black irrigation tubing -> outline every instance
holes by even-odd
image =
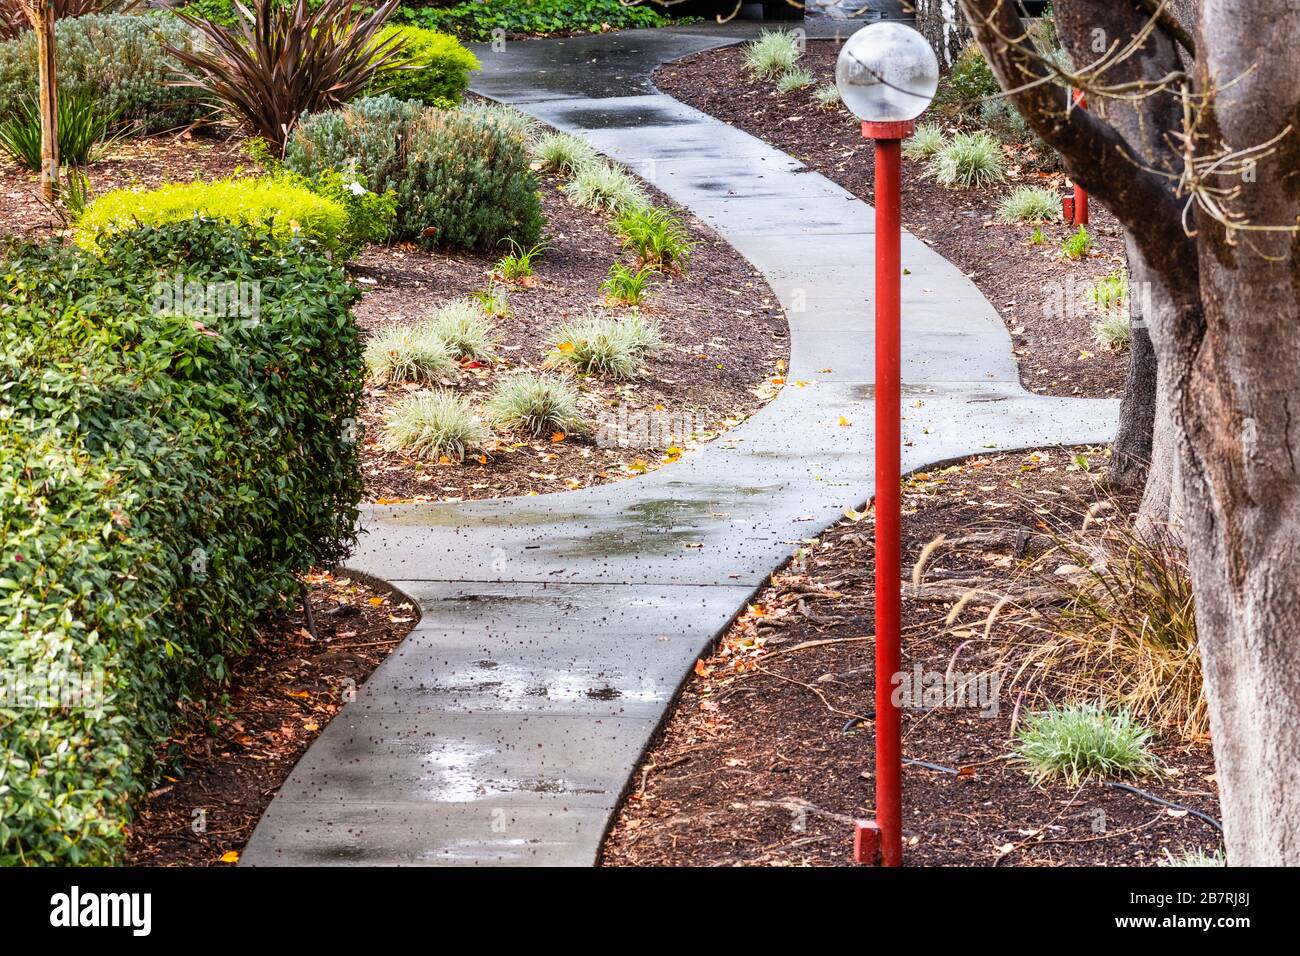
[[[1223,828],[1220,821],[1201,811],[1163,799],[1154,794],[1131,785],[1118,782],[1102,781],[1102,785],[1111,788],[1131,793],[1160,805],[1189,813],[1209,824],[1222,834]],[[916,766],[956,776],[960,770],[936,764],[905,757],[902,764]]]

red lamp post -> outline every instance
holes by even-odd
[[[845,105],[863,120],[862,133],[875,142],[875,617],[876,777],[875,820],[858,822],[854,855],[859,862],[902,866],[901,709],[892,692],[901,669],[900,599],[901,539],[900,485],[901,481],[901,255],[901,142],[914,130],[914,120],[926,109],[938,85],[938,63],[932,48],[918,32],[900,22],[884,21],[869,25],[851,36],[839,54],[836,79]]]

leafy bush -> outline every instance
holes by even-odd
[[[299,184],[281,178],[265,177],[171,184],[144,193],[122,188],[106,193],[93,201],[76,225],[76,243],[87,249],[99,248],[107,237],[144,226],[158,226],[197,218],[220,221],[260,230],[282,240],[297,235],[317,243],[334,254],[345,254],[356,247],[346,207]]]
[[[581,318],[565,322],[555,328],[548,337],[549,350],[544,363],[549,367],[570,366],[585,374],[608,375],[617,379],[628,379],[636,373],[640,359],[659,346],[658,332],[638,315],[615,320],[588,314]]]
[[[440,389],[414,395],[401,401],[387,411],[383,444],[388,450],[401,451],[419,458],[436,459],[446,458],[458,462],[463,461],[469,451],[481,448],[488,437],[488,431],[466,399],[449,390]]]
[[[1025,186],[1015,189],[999,206],[998,217],[1005,222],[1046,222],[1056,220],[1061,214],[1061,199],[1056,190],[1050,188]]]
[[[395,38],[402,44],[401,61],[405,68],[383,70],[376,82],[385,92],[405,100],[417,101],[427,105],[448,108],[460,103],[469,85],[471,72],[481,68],[478,59],[454,37],[415,26],[389,26],[380,31],[376,41],[381,47]],[[371,92],[378,92],[373,83]]]
[[[62,163],[74,166],[83,166],[91,162],[93,151],[104,139],[114,117],[104,112],[96,100],[84,90],[60,91],[58,95],[57,124],[59,158]],[[9,116],[0,120],[0,147],[21,165],[32,170],[40,170],[42,155],[42,126],[38,105],[34,99],[28,99],[11,107]]]
[[[649,204],[649,196],[641,185],[621,168],[607,161],[602,160],[585,165],[578,169],[572,180],[565,188],[573,202],[592,211],[606,210],[617,213]]]
[[[779,76],[792,68],[801,56],[798,35],[792,31],[788,32],[779,30],[774,31],[763,29],[760,34],[760,38],[746,45],[744,59],[745,69],[755,76],[769,79]]]
[[[259,618],[299,591],[298,573],[339,560],[351,545],[361,489],[357,444],[350,433],[360,399],[360,343],[349,311],[357,294],[340,268],[300,241],[288,246],[220,224],[188,222],[116,236],[95,256],[70,245],[10,245],[0,264],[0,376],[6,384],[0,438],[0,655],[11,678],[69,670],[99,682],[103,693],[66,705],[0,709],[0,864],[111,864],[120,852],[133,801],[153,786],[155,747],[169,738],[178,704],[227,676],[229,660],[243,652]],[[180,287],[254,286],[258,320],[185,308],[167,307],[160,292]]]
[[[577,433],[586,426],[579,410],[579,396],[576,388],[565,378],[553,375],[522,373],[506,378],[497,384],[488,402],[487,411],[489,419],[499,426],[508,429],[517,429],[535,437],[543,437],[557,433]]]
[[[527,246],[536,242],[543,224],[536,178],[532,173],[525,140],[485,114],[425,108],[387,96],[360,99],[345,109],[303,116],[286,149],[285,165],[297,173],[313,178],[326,170],[354,166],[377,192],[393,191],[397,203],[396,238],[425,244],[490,250],[509,238]]]
[[[806,88],[814,83],[814,77],[808,70],[800,67],[792,67],[781,74],[776,84],[779,92],[787,93]]]
[[[148,133],[184,126],[211,111],[213,103],[198,89],[170,87],[168,81],[177,64],[163,46],[192,50],[195,41],[188,26],[163,11],[143,14],[94,14],[55,22],[60,87],[69,94],[95,99],[102,113],[113,116],[117,122],[131,124]],[[0,44],[0,104],[16,104],[34,98],[38,87],[35,33],[29,30],[16,39]]]
[[[166,50],[179,61],[188,77],[185,83],[210,95],[254,134],[281,149],[303,113],[339,107],[362,93],[382,71],[403,59],[396,34],[379,41],[377,35],[398,1],[388,0],[371,11],[346,0],[325,0],[313,11],[304,0],[282,5],[270,0],[253,0],[252,8],[236,7],[238,23],[234,28],[208,21],[182,11],[178,15],[204,38],[203,44],[183,47],[168,45]]]
[[[549,132],[538,137],[530,144],[530,155],[545,169],[567,174],[571,174],[582,167],[597,161],[597,153],[586,141],[567,133],[559,132]]]
[[[649,279],[653,270],[648,265],[634,271],[622,263],[616,262],[611,265],[606,278],[602,284],[602,289],[608,301],[614,304],[628,306],[641,305],[648,292]]]
[[[501,30],[508,34],[544,35],[570,31],[600,32],[607,28],[621,29],[664,26],[670,22],[663,14],[648,5],[628,5],[618,0],[530,0],[526,3],[515,0],[465,0],[449,6],[403,6],[396,15],[401,20],[444,31],[466,40],[484,41],[493,39],[494,31]]]
[[[904,141],[901,150],[902,154],[905,158],[917,160],[928,159],[941,150],[946,142],[946,135],[942,127],[934,124],[919,124],[911,135]]]
[[[976,120],[981,99],[999,94],[1002,88],[977,43],[971,41],[963,49],[946,75],[941,78],[934,100],[934,108],[943,115],[961,116]]]
[[[377,384],[390,384],[402,382],[429,382],[441,379],[454,373],[457,367],[456,358],[447,342],[427,324],[411,325],[394,323],[371,336],[366,343],[364,359],[368,373]]]
[[[928,172],[941,185],[948,188],[977,188],[1004,181],[1005,177],[1001,147],[997,140],[984,131],[955,133],[931,158]]]
[[[1106,780],[1119,776],[1137,776],[1159,772],[1159,762],[1149,748],[1152,733],[1136,721],[1127,710],[1108,711],[1103,704],[1050,705],[1045,711],[1028,715],[1023,726],[1017,732],[1017,743],[1014,749],[1015,760],[1025,765],[1035,783],[1060,776],[1069,787],[1077,787],[1088,779]]]
[[[680,220],[666,210],[649,206],[633,206],[624,210],[614,222],[614,228],[621,238],[623,248],[634,253],[642,264],[664,269],[671,268],[681,269],[689,258],[693,244],[685,227]]]
[[[486,312],[481,304],[471,299],[458,299],[448,303],[435,310],[428,319],[431,333],[444,343],[455,358],[476,361],[491,361],[495,356],[497,344],[494,328]]]
[[[1084,258],[1092,251],[1092,240],[1085,227],[1080,225],[1077,230],[1063,241],[1061,248],[1062,255],[1067,259],[1076,260]]]

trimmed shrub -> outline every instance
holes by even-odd
[[[306,243],[281,244],[222,224],[186,222],[131,232],[106,242],[101,257],[67,245],[11,245],[0,260],[0,377],[6,384],[0,427],[0,652],[9,678],[37,680],[56,670],[86,678],[66,689],[91,691],[80,701],[0,709],[0,864],[105,864],[117,860],[134,800],[153,786],[155,748],[169,737],[180,701],[205,694],[244,650],[259,618],[299,591],[299,573],[340,560],[352,543],[361,489],[357,443],[351,431],[361,396],[360,340],[349,310],[358,295],[342,270]],[[168,289],[255,284],[257,318],[201,311],[166,299]]]
[[[457,369],[456,358],[446,341],[435,333],[428,324],[408,325],[395,323],[375,333],[367,342],[364,354],[364,359],[368,373],[377,384],[389,384],[401,382],[430,382],[452,375]]]
[[[480,69],[478,58],[452,36],[414,26],[389,26],[380,31],[376,41],[383,43],[393,36],[400,36],[403,43],[402,59],[412,68],[387,70],[382,73],[372,92],[382,91],[405,100],[417,101],[427,105],[448,108],[460,103],[469,85],[471,72]]]
[[[466,399],[446,388],[412,395],[387,410],[383,443],[388,450],[401,451],[416,457],[436,460],[444,457],[457,462],[463,461],[469,451],[480,449],[490,434]]]
[[[75,241],[84,248],[93,250],[101,246],[106,237],[145,226],[156,226],[198,218],[256,228],[282,240],[298,234],[332,252],[343,252],[352,246],[349,215],[344,206],[303,186],[280,178],[233,179],[171,184],[150,191],[114,190],[94,200],[76,224]]]
[[[176,61],[164,51],[163,44],[189,49],[196,43],[188,27],[173,16],[159,11],[142,14],[94,14],[55,22],[60,88],[68,93],[93,97],[103,114],[114,116],[117,122],[134,124],[146,133],[181,127],[212,111],[213,105],[200,90],[167,86]],[[35,99],[38,85],[35,35],[29,30],[16,39],[0,44],[0,104],[12,104]]]
[[[497,384],[488,402],[487,415],[492,422],[502,428],[520,430],[534,437],[543,437],[557,433],[577,433],[585,427],[585,422],[579,411],[579,393],[571,382],[561,376],[529,373],[522,373],[506,378]]]
[[[388,96],[362,99],[344,109],[302,117],[286,149],[285,165],[308,178],[353,164],[376,192],[393,191],[397,201],[396,238],[418,242],[427,247],[444,246],[491,250],[510,238],[528,247],[537,241],[543,225],[537,181],[531,169],[525,140],[486,115],[426,108]]]
[[[975,133],[960,132],[955,134],[931,157],[928,173],[942,186],[949,188],[978,188],[1005,180],[1001,145],[988,133],[980,131]]]

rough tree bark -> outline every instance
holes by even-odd
[[[1060,151],[1068,172],[1120,219],[1151,278],[1149,330],[1159,369],[1156,417],[1167,416],[1171,441],[1170,495],[1183,497],[1183,526],[1197,607],[1198,632],[1229,859],[1235,865],[1300,865],[1300,603],[1300,471],[1295,453],[1300,442],[1300,163],[1300,8],[1291,0],[1201,0],[1196,16],[1194,65],[1185,83],[1188,109],[1145,114],[1149,128],[1124,133],[1122,118],[1067,110],[1066,90],[1048,83],[1025,88],[1047,71],[1024,43],[1022,26],[1008,0],[963,0],[973,30],[1012,100],[1036,131]],[[1058,0],[1057,12],[1124,44],[1161,6],[1141,0]],[[1092,85],[1119,82],[1134,69],[1150,80],[1165,73],[1179,29],[1165,21],[1124,65],[1092,80]],[[1141,142],[1163,142],[1180,183],[1143,160]]]
[[[60,165],[58,148],[56,47],[54,30],[55,10],[52,0],[20,0],[21,7],[31,23],[37,39],[38,69],[38,107],[42,130],[40,185],[41,197],[52,202],[57,192]]]
[[[914,14],[917,30],[925,37],[935,52],[941,66],[945,68],[950,66],[970,37],[970,31],[957,0],[901,0],[903,12]]]

